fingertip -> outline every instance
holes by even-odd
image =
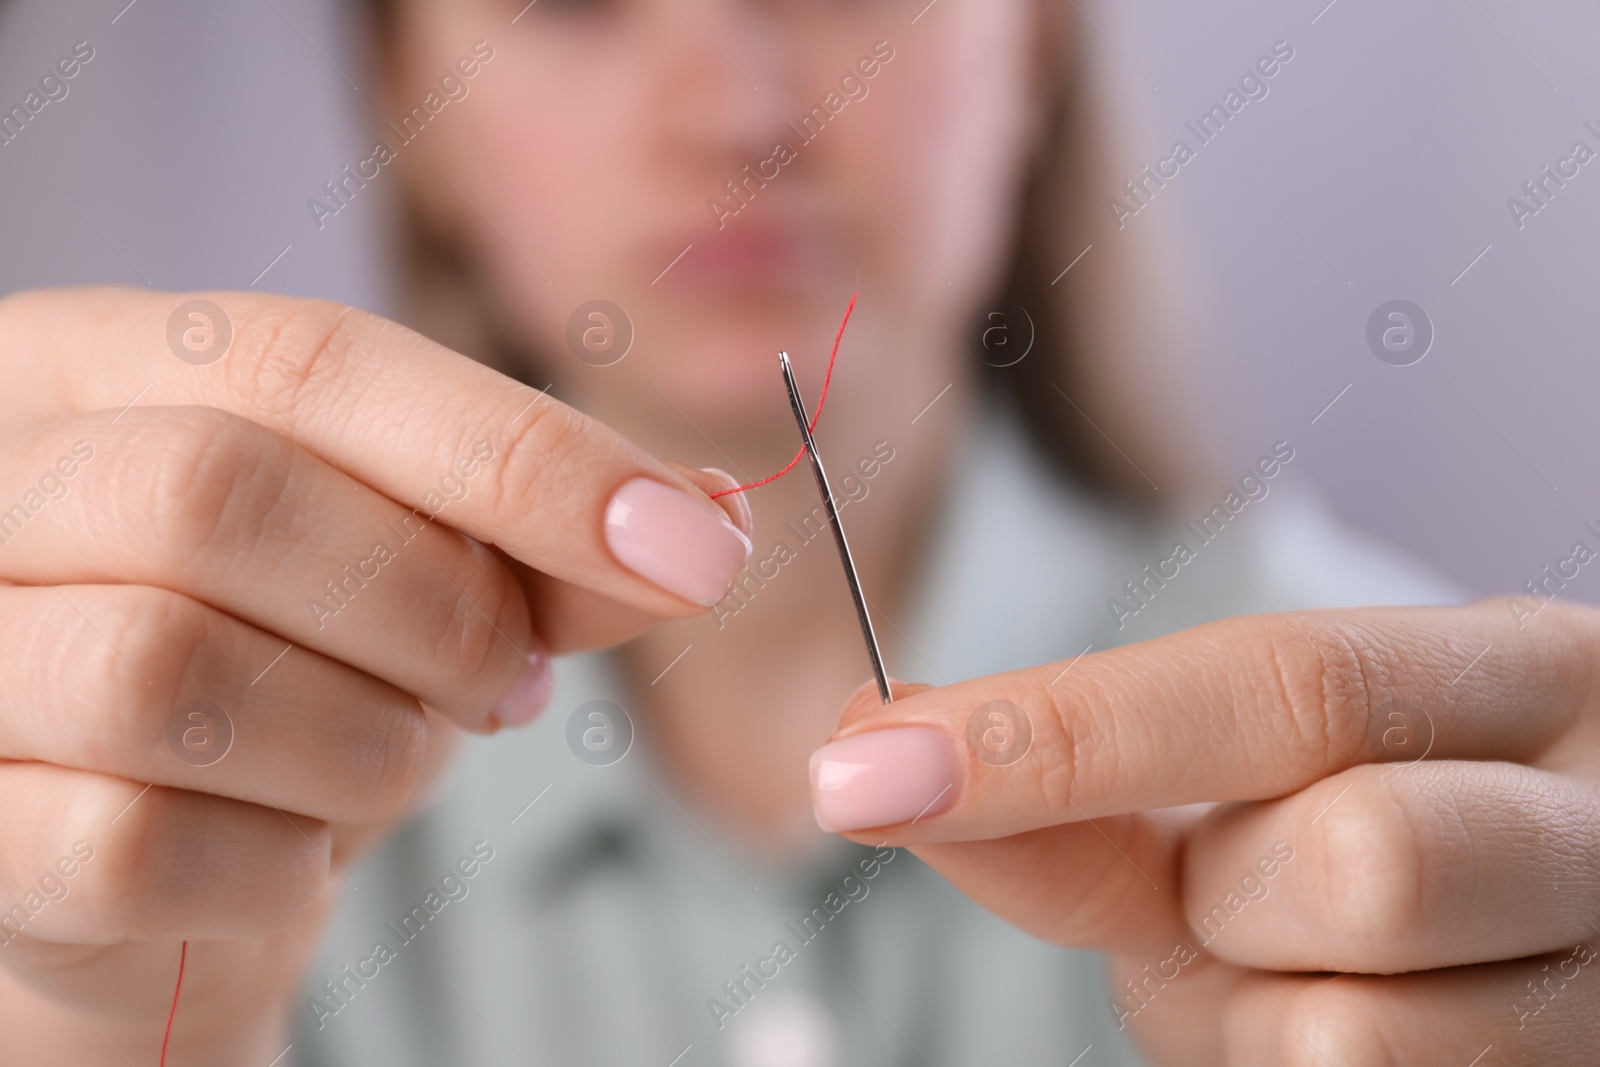
[[[554,690],[554,681],[549,656],[534,650],[524,657],[525,664],[511,687],[488,714],[487,732],[493,734],[503,727],[522,728],[536,720],[549,704]]]
[[[888,679],[890,686],[891,696],[897,700],[911,697],[937,687],[926,683],[906,682],[891,677]]]
[[[941,814],[955,802],[962,773],[962,761],[954,743],[940,728],[924,725],[909,725],[862,732],[824,745],[811,756],[809,774],[814,817],[822,830],[835,833],[893,826]]]
[[[677,486],[639,475],[615,490],[605,514],[604,537],[614,559],[625,568],[690,603],[709,609],[725,598],[747,563],[752,550],[751,538],[686,475],[685,485]]]
[[[846,700],[845,705],[835,729],[836,734],[873,711],[885,707],[875,679],[869,679],[853,690]],[[896,700],[904,699],[935,687],[927,684],[906,682],[890,677],[889,682],[891,696]]]
[[[695,468],[669,461],[669,466],[673,467],[703,493],[709,502],[721,508],[731,521],[748,537],[753,536],[753,514],[744,492],[729,492],[740,487],[741,482],[729,473],[715,467]]]

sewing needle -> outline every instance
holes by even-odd
[[[892,703],[892,697],[880,650],[844,530],[838,515],[835,501],[810,429],[805,405],[799,391],[787,353],[779,352],[780,364],[791,404],[834,537],[850,590],[882,703]]]

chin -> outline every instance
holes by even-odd
[[[789,351],[809,397],[818,387],[835,326],[827,326],[814,307],[797,307],[792,299],[781,305],[756,308],[723,305],[721,312],[705,311],[716,319],[709,329],[705,321],[674,323],[686,328],[666,332],[666,337],[652,345],[653,377],[661,389],[693,420],[719,424],[727,427],[769,423],[775,414],[789,412],[779,370],[778,351]]]
[[[789,411],[777,360],[778,347],[770,337],[733,336],[676,347],[656,354],[657,365],[654,376],[660,388],[684,414],[717,440],[717,426],[737,433],[750,426],[769,425],[775,415]]]

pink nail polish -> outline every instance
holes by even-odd
[[[534,721],[549,704],[554,686],[550,659],[542,653],[535,652],[528,655],[526,665],[509,691],[496,705],[491,714],[501,725],[514,728],[526,726]]]
[[[723,598],[750,555],[751,543],[720,509],[652,479],[637,477],[624,484],[611,499],[605,518],[605,537],[610,550],[622,565],[667,590],[699,605],[713,606]]]
[[[733,493],[721,498],[722,502],[729,504],[736,510],[735,522],[737,527],[742,530],[752,528],[752,514],[746,493]],[[740,485],[740,481],[721,469],[712,467],[700,468],[703,473],[709,473],[723,482],[723,489],[734,489]]]
[[[821,829],[830,832],[864,829],[906,822],[938,814],[954,803],[961,765],[954,747],[943,731],[930,727],[910,726],[871,731],[825,745],[810,756],[810,777],[814,814]]]

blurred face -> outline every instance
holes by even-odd
[[[858,414],[911,404],[907,416],[961,372],[966,319],[997,282],[1012,230],[1015,192],[1037,125],[1034,0],[894,0],[539,0],[405,0],[382,121],[397,120],[429,98],[445,101],[414,142],[394,146],[426,213],[477,257],[503,318],[547,364],[534,372],[558,380],[577,402],[647,441],[650,420],[690,420],[714,438],[772,424],[792,438],[775,366],[775,351],[788,348],[812,393],[849,291],[859,284],[864,295],[844,352],[835,403]],[[569,341],[569,322],[580,305],[600,298],[624,308],[635,337],[626,358],[605,368],[581,361]],[[583,315],[573,335],[600,346],[621,322]]]

